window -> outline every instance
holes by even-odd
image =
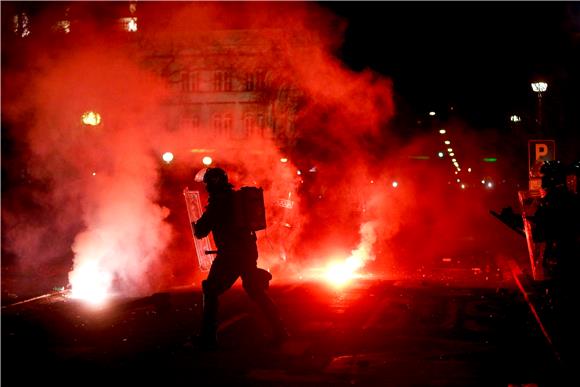
[[[248,72],[250,73],[246,73],[245,87],[245,91],[253,91],[255,88],[255,80],[254,73]]]
[[[30,23],[28,15],[23,12],[19,14],[13,16],[13,30],[14,34],[23,38],[29,35],[30,33],[29,25]]]
[[[131,32],[135,32],[138,30],[137,19],[136,17],[125,17],[119,19],[119,22],[123,31]]]
[[[257,126],[259,133],[260,136],[264,136],[265,122],[265,118],[264,114],[261,114],[261,113],[257,115]]]
[[[214,73],[214,91],[223,91],[223,73],[220,71]]]
[[[183,72],[181,80],[181,88],[182,92],[200,91],[200,76],[199,72]]]
[[[198,114],[193,114],[192,117],[192,128],[197,130],[198,129],[200,128],[200,118]]]
[[[260,71],[256,73],[256,77],[255,88],[257,90],[264,90],[266,85],[266,75],[265,71]]]
[[[222,115],[217,113],[213,115],[213,128],[216,134],[217,133],[221,133],[222,129]]]
[[[199,72],[191,72],[189,77],[190,79],[190,91],[199,91],[200,89],[200,76]]]
[[[258,71],[256,72],[250,72],[246,73],[245,87],[245,91],[264,90],[266,86],[266,71]]]
[[[186,92],[190,90],[190,86],[189,73],[187,72],[183,72],[181,75],[181,90],[182,92]]]
[[[229,72],[225,72],[223,73],[224,83],[224,91],[232,91],[232,74]]]
[[[231,136],[233,125],[232,115],[228,113],[223,115],[222,128],[222,134],[229,137],[229,136]]]
[[[253,135],[255,124],[255,118],[253,114],[251,113],[246,113],[244,116],[244,130],[246,137]]]

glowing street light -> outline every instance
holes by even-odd
[[[538,82],[532,82],[531,85],[533,91],[537,93],[542,93],[546,91],[547,89],[548,84],[545,82],[542,81]]]
[[[542,81],[531,82],[531,87],[533,91],[537,94],[538,98],[537,121],[537,122],[539,129],[542,129],[542,93],[544,93],[547,89],[548,85],[546,82]]]
[[[168,164],[172,162],[174,158],[174,157],[173,153],[169,152],[165,152],[162,156],[163,161]]]
[[[210,166],[212,164],[213,160],[210,156],[204,156],[202,159],[202,163],[206,166]]]

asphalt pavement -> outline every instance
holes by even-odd
[[[292,337],[281,346],[271,345],[268,325],[256,307],[238,285],[221,297],[219,336],[220,348],[206,352],[197,344],[202,298],[199,288],[172,289],[143,298],[114,298],[98,308],[69,298],[66,289],[2,307],[2,386],[135,385],[327,386],[537,386],[560,385],[561,376],[558,354],[547,327],[541,325],[541,310],[506,272],[494,279],[486,278],[467,282],[427,278],[392,280],[378,278],[359,280],[339,290],[321,282],[305,281],[273,285],[270,290]]]

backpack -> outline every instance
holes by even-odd
[[[248,228],[253,231],[264,230],[266,227],[265,207],[264,202],[263,189],[255,187],[248,187],[244,186],[235,192],[235,221],[237,226],[243,228]]]

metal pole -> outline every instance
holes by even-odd
[[[540,92],[538,92],[538,105],[537,120],[540,133],[541,132],[542,132],[543,127],[542,116],[542,93]]]

